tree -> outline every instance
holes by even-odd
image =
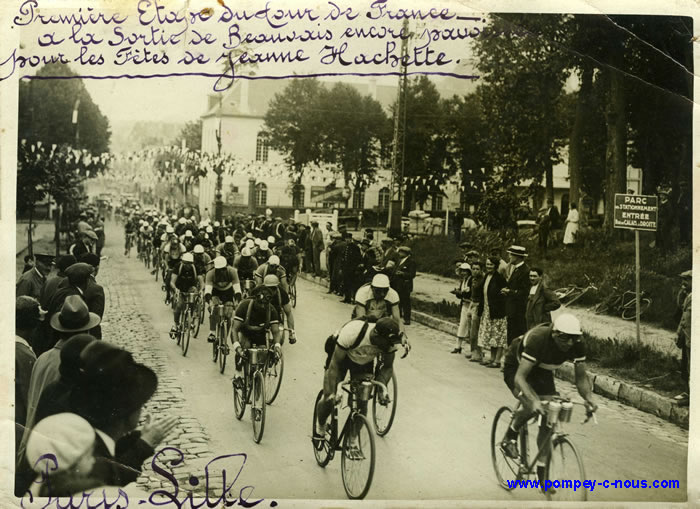
[[[29,219],[28,232],[28,254],[33,257],[33,240],[32,235],[35,204],[45,198],[47,194],[46,183],[46,169],[47,157],[41,143],[36,144],[29,144],[24,140],[19,144],[17,156],[18,167],[17,176],[17,206],[19,214],[28,212]]]
[[[202,132],[202,121],[200,118],[199,120],[187,122],[173,142],[177,146],[182,146],[183,140],[187,149],[192,150],[201,150]]]
[[[403,173],[407,181],[404,203],[405,214],[413,207],[414,202],[423,205],[429,196],[441,193],[448,177],[456,171],[454,160],[451,155],[450,135],[447,129],[447,122],[449,103],[441,99],[436,87],[425,75],[409,80],[406,92],[404,133],[405,139],[403,158],[399,163],[403,165]],[[396,111],[396,103],[392,107],[392,112]]]
[[[363,189],[374,180],[380,161],[381,147],[387,144],[389,132],[388,119],[383,110],[380,103],[368,96],[362,96],[352,85],[337,83],[329,90],[323,90],[320,95],[320,108],[322,112],[322,125],[318,127],[324,134],[321,158],[324,162],[338,165],[342,172],[346,186],[352,181],[355,189]]]
[[[51,145],[69,144],[75,147],[86,148],[92,155],[99,155],[108,151],[110,138],[109,122],[94,102],[80,78],[49,80],[31,80],[27,83],[20,82],[19,99],[18,138],[26,140],[30,144],[40,142]],[[68,65],[57,63],[45,65],[37,72],[37,76],[47,76],[66,77],[75,75]],[[77,134],[72,123],[74,109],[79,99],[79,105],[77,119]]]
[[[452,153],[457,165],[461,171],[461,184],[464,188],[461,201],[465,204],[475,205],[481,200],[484,189],[485,173],[491,173],[491,164],[485,149],[484,134],[487,130],[487,124],[478,95],[471,94],[463,97],[456,96],[446,102],[448,115],[447,120],[447,126],[451,139]]]
[[[322,123],[322,115],[320,106],[322,86],[317,79],[292,79],[282,93],[276,94],[270,103],[264,119],[264,128],[263,133],[272,149],[283,153],[294,182],[300,182],[306,164],[320,162],[324,135],[319,127]]]
[[[504,182],[509,185],[532,179],[533,191],[538,188],[544,174],[547,198],[553,199],[553,165],[560,161],[560,150],[568,136],[558,114],[567,73],[566,68],[567,62],[562,43],[566,41],[565,18],[560,15],[516,14],[502,14],[491,18],[487,30],[494,35],[477,39],[475,49],[478,59],[477,67],[481,73],[482,83],[478,90],[488,123],[487,152],[493,164],[503,175]]]

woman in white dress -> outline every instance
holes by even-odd
[[[566,224],[563,242],[566,246],[574,245],[576,240],[575,238],[578,231],[579,225],[579,215],[576,204],[572,203],[565,222]]]

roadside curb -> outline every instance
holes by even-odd
[[[587,371],[595,393],[605,397],[654,415],[673,423],[686,430],[689,428],[689,407],[679,407],[675,400],[661,395],[657,393],[614,378],[609,376]],[[458,325],[422,312],[412,311],[412,319],[421,324],[451,335],[456,335]],[[575,384],[574,368],[573,363],[567,362],[554,373],[556,377]],[[329,286],[328,280],[326,279],[299,273],[301,278],[325,287]]]

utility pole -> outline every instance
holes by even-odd
[[[219,110],[218,115],[219,125],[216,132],[217,152],[219,160],[214,169],[217,176],[215,194],[215,220],[221,222],[223,213],[222,188],[223,183],[222,181],[223,165],[221,161],[222,131],[222,94],[219,97]]]
[[[399,76],[396,106],[394,113],[394,123],[391,165],[392,170],[391,177],[391,197],[387,229],[389,236],[398,236],[401,232],[402,202],[403,193],[402,193],[404,166],[405,129],[406,115],[406,93],[408,84],[406,63],[408,49],[407,40],[410,35],[408,19],[404,19],[402,31],[401,60],[401,75]]]

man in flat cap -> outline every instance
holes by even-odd
[[[84,253],[89,252],[93,252],[94,245],[98,239],[97,234],[91,230],[87,230],[80,233],[80,237],[78,241],[71,245],[68,252],[78,258]]]
[[[35,254],[34,268],[21,275],[16,284],[16,297],[27,295],[33,297],[40,301],[46,279],[51,269],[54,257],[50,255],[42,254]]]
[[[48,309],[50,301],[60,284],[66,277],[65,270],[73,264],[77,263],[77,259],[71,254],[60,255],[56,260],[55,265],[56,271],[48,275],[43,289],[40,301],[41,304],[44,309]]]
[[[87,285],[83,294],[83,298],[87,304],[90,311],[98,315],[102,319],[104,315],[105,305],[105,295],[104,288],[96,282],[96,277],[99,271],[100,262],[100,258],[97,254],[91,253],[84,253],[80,258],[80,262],[86,263],[92,267],[93,271],[87,281]],[[102,339],[101,326],[99,325],[90,331],[91,335],[98,339]]]

